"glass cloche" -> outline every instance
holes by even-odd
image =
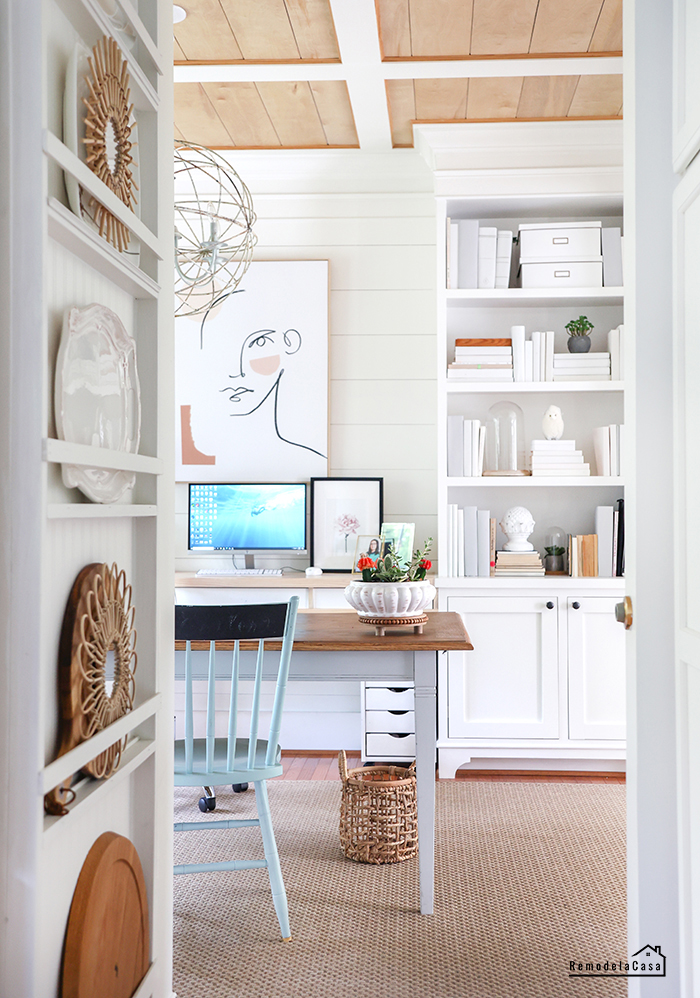
[[[524,418],[522,409],[515,403],[508,401],[502,401],[492,405],[487,414],[484,470],[484,474],[497,475],[510,475],[525,474]]]
[[[544,553],[545,551],[544,564],[545,570],[547,574],[552,574],[565,573],[566,569],[566,552],[568,544],[568,534],[556,525],[547,529],[545,536]]]

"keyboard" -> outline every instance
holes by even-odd
[[[196,577],[227,577],[250,576],[282,576],[282,569],[245,569],[229,568],[227,569],[201,569],[196,572]]]

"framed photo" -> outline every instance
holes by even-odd
[[[413,547],[415,531],[415,523],[381,523],[381,552],[383,556],[392,551],[401,562],[410,562],[413,554]]]
[[[310,551],[311,565],[320,568],[325,572],[337,572],[352,573],[357,542],[360,536],[380,537],[383,511],[383,478],[310,478],[310,498],[311,536]]]
[[[362,534],[357,537],[352,573],[359,574],[358,563],[359,559],[363,557],[368,557],[375,561],[381,556],[381,534]]]

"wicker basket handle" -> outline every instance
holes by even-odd
[[[345,784],[348,779],[348,775],[346,753],[344,749],[339,752],[338,761],[340,776],[342,783]]]

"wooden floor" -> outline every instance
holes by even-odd
[[[625,772],[567,772],[555,771],[459,770],[455,778],[475,781],[585,783],[610,783],[625,784]],[[302,780],[339,780],[338,761],[338,754],[334,752],[308,752],[282,751],[282,759],[284,767],[283,779]],[[347,754],[348,769],[361,766],[361,758],[359,752],[355,754]]]

